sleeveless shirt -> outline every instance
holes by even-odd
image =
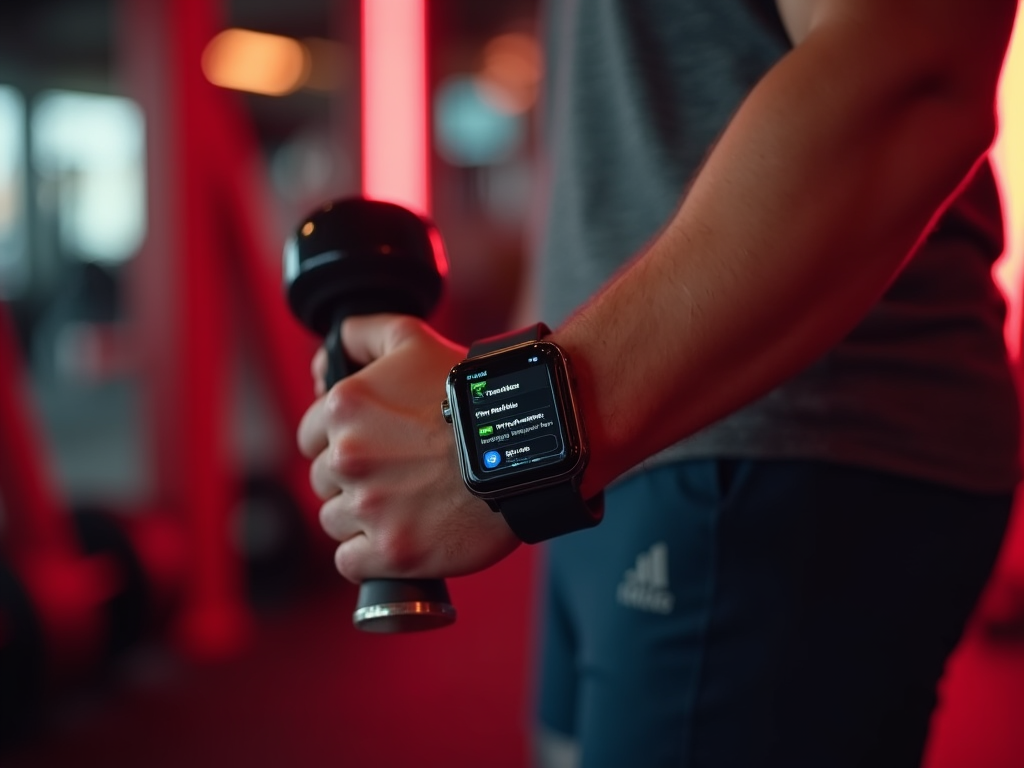
[[[553,0],[545,10],[546,92],[541,112],[541,224],[538,233],[543,320],[557,325],[589,297],[668,223],[709,149],[747,93],[790,46],[773,4],[751,0]],[[645,466],[687,458],[822,459],[901,473],[984,493],[1010,490],[1017,482],[1019,417],[1014,384],[1003,341],[1005,305],[991,277],[992,265],[1003,249],[1000,202],[990,167],[983,163],[878,303],[848,336],[794,377],[757,400],[649,459]]]

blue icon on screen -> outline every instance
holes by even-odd
[[[501,461],[501,456],[499,452],[491,450],[493,451],[488,451],[483,454],[483,459],[485,467],[490,468],[496,467]]]

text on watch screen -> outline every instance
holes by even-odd
[[[547,366],[535,357],[528,357],[525,369],[489,379],[483,370],[467,381],[468,397],[477,463],[483,474],[496,474],[564,459],[564,445]]]

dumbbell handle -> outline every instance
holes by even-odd
[[[445,581],[441,579],[371,579],[360,584],[357,606],[353,616],[354,626],[365,631],[383,633],[397,633],[418,631],[443,627],[455,621],[456,611],[451,602]],[[346,314],[338,312],[325,341],[327,364],[325,383],[327,389],[341,379],[358,369],[347,357],[341,341],[340,325]]]

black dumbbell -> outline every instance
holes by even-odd
[[[305,219],[284,246],[284,280],[290,309],[303,325],[325,339],[328,367],[324,383],[328,388],[356,368],[345,356],[338,330],[343,319],[355,314],[396,313],[425,318],[435,309],[443,289],[444,252],[437,229],[430,221],[398,205],[356,197],[332,201]],[[447,626],[455,620],[456,612],[443,579],[376,579],[361,583],[353,623],[362,630],[387,633],[416,631]]]

